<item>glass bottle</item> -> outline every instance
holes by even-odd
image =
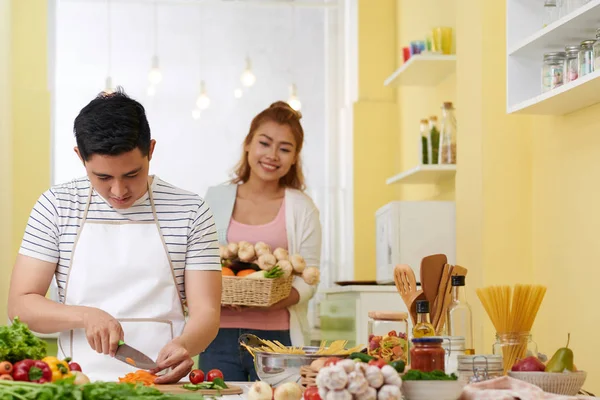
[[[438,164],[439,158],[438,158],[440,138],[440,133],[437,127],[437,116],[430,116],[429,121],[429,159],[431,164]]]
[[[470,305],[466,302],[466,295],[464,290],[465,282],[465,276],[452,276],[451,280],[452,288],[452,301],[447,313],[447,325],[448,335],[452,337],[464,337],[465,354],[470,355],[475,355],[473,343],[473,330],[472,313]]]
[[[421,164],[429,164],[430,156],[429,137],[430,133],[427,119],[422,119],[420,122],[420,141],[419,141]]]
[[[453,106],[452,102],[444,102],[442,108],[442,119],[440,136],[441,136],[439,156],[439,164],[456,164],[456,133],[457,129]]]
[[[596,41],[593,46],[594,64],[594,70],[600,70],[600,29],[599,27],[596,31]]]
[[[578,60],[579,48],[580,46],[575,45],[573,46],[566,46],[565,49],[566,56],[564,76],[564,82],[567,83],[574,81],[578,78]]]
[[[544,5],[543,24],[543,28],[557,20],[559,15],[559,8],[557,4],[557,0],[545,0]]]
[[[417,320],[415,325],[413,328],[413,337],[416,338],[430,337],[436,335],[434,327],[431,323],[430,318],[429,302],[426,300],[421,300],[416,303]]]
[[[579,63],[579,71],[578,76],[582,77],[594,71],[593,46],[596,41],[594,40],[586,40],[581,43],[578,59]]]

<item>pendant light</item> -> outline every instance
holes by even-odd
[[[107,74],[105,79],[105,83],[103,92],[106,94],[110,94],[114,92],[114,88],[113,81],[111,76],[112,64],[112,55],[111,18],[111,0],[106,0],[107,10],[107,57]]]
[[[249,57],[247,57],[246,60],[246,66],[240,78],[241,83],[245,87],[249,87],[253,86],[256,81],[256,77],[254,74],[252,70],[252,66],[251,61]]]
[[[162,73],[161,73],[157,47],[158,47],[158,15],[157,4],[156,0],[155,0],[153,4],[153,34],[154,36],[153,55],[151,63],[151,68],[148,74],[148,78],[150,83],[147,93],[149,96],[153,96],[156,92],[155,86],[159,84],[162,80]]]
[[[234,96],[236,99],[240,99],[243,95],[243,90],[239,88],[236,88],[234,91]]]
[[[290,107],[296,111],[300,111],[301,109],[302,104],[297,95],[297,89],[295,84],[291,84],[289,90],[290,94],[287,103],[288,103]]]
[[[196,102],[196,106],[197,106],[199,110],[203,110],[207,109],[210,105],[211,101],[207,94],[206,89],[205,82],[201,80],[200,87],[200,94],[197,99]]]

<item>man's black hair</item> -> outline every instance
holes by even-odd
[[[144,107],[138,102],[131,98],[119,87],[115,92],[111,93],[102,92],[81,110],[74,123],[74,133],[79,151],[84,161],[88,161],[91,156],[95,154],[116,156],[139,148],[143,156],[147,156],[150,148],[151,134]]]

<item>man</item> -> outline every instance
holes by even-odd
[[[111,94],[103,93],[89,103],[75,119],[76,152],[86,169],[87,177],[54,187],[43,194],[32,210],[12,275],[8,309],[10,318],[19,317],[34,331],[42,333],[60,332],[58,357],[72,357],[92,380],[114,381],[135,368],[113,358],[120,339],[156,360],[158,367],[153,373],[168,370],[155,381],[161,383],[177,382],[191,370],[193,362],[190,356],[202,352],[216,336],[219,327],[221,288],[221,269],[215,228],[212,213],[200,197],[177,188],[149,174],[149,164],[155,147],[143,106],[118,90]],[[58,284],[60,304],[44,297],[54,276]],[[187,303],[188,319],[184,315],[184,299]]]

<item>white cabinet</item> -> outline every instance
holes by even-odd
[[[349,347],[361,344],[368,345],[368,311],[384,311],[407,312],[407,309],[395,286],[391,285],[358,285],[356,286],[346,286],[323,290],[324,299],[320,302],[320,330],[321,340],[349,340]],[[412,326],[409,320],[409,329]]]

